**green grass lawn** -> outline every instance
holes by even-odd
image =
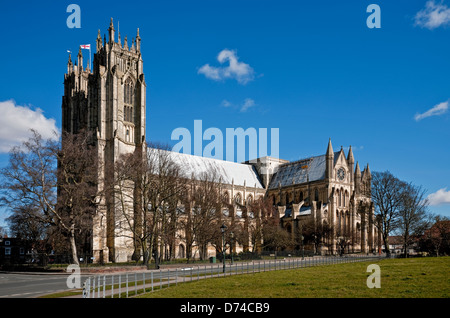
[[[450,297],[450,257],[431,258],[390,259],[368,262],[340,264],[290,270],[283,270],[270,272],[222,277],[180,284],[140,296],[147,298],[352,298],[356,297],[363,298],[446,298]],[[381,288],[368,288],[366,284],[367,278],[371,273],[367,272],[367,266],[373,263],[379,264],[381,272]]]

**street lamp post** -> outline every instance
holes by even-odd
[[[224,225],[226,224],[222,224],[222,226],[220,228],[222,232],[223,250],[222,248],[223,266],[223,273],[225,273],[225,267],[226,269],[225,260],[225,231],[227,227],[227,226]]]
[[[301,238],[302,246],[302,259],[304,259],[304,237],[302,234]]]
[[[234,248],[233,244],[234,234],[233,232],[230,233],[231,243],[230,251],[231,255],[231,265],[233,265],[233,246]]]
[[[338,239],[339,249],[339,253],[341,257],[342,257],[345,251],[344,248],[345,250],[345,238],[343,236],[339,236]]]

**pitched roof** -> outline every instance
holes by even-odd
[[[273,176],[268,189],[274,189],[281,185],[281,187],[292,185],[305,183],[309,181],[313,181],[322,180],[325,178],[326,164],[326,155],[322,155],[320,156],[312,157],[289,163],[279,166],[277,172]]]
[[[231,185],[234,181],[234,185],[252,187],[263,189],[263,186],[259,178],[256,170],[252,165],[244,164],[197,156],[175,152],[171,152],[171,157],[175,162],[179,164],[186,177],[194,176],[194,179],[199,179],[203,173],[214,170],[218,173],[222,183]]]

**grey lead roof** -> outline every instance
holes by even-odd
[[[277,189],[281,184],[281,187],[305,183],[308,182],[308,176],[310,182],[324,179],[326,170],[326,155],[322,155],[320,156],[312,157],[296,161],[291,163],[287,163],[283,165],[279,166],[277,171],[272,178],[271,183],[270,181],[269,189]],[[335,152],[334,155],[336,159],[340,152]]]

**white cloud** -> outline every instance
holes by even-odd
[[[449,102],[447,101],[434,106],[434,107],[425,112],[421,114],[416,114],[414,118],[417,121],[419,121],[425,118],[432,116],[437,116],[442,115],[448,111]]]
[[[242,106],[240,111],[242,112],[246,112],[249,108],[254,107],[256,105],[254,100],[250,98],[246,98],[244,101],[244,104]]]
[[[208,64],[202,66],[198,71],[199,74],[203,74],[208,78],[219,81],[220,80],[222,79],[222,76],[221,76],[218,68],[212,67]]]
[[[221,104],[223,107],[231,107],[232,105],[232,103],[227,100],[223,100]]]
[[[364,150],[364,146],[350,146],[352,147],[352,151],[359,150]],[[350,147],[344,147],[342,148],[346,151],[349,151]]]
[[[441,1],[440,3],[437,3],[433,0],[431,0],[426,2],[425,8],[418,12],[415,17],[415,25],[432,30],[441,26],[450,25],[450,8]]]
[[[247,98],[242,102],[231,102],[226,99],[225,99],[221,102],[221,106],[227,108],[242,112],[246,112],[251,108],[257,106],[256,102],[251,98]]]
[[[450,204],[450,191],[446,191],[447,188],[442,188],[436,192],[429,195],[428,195],[427,199],[428,199],[430,205],[433,206],[446,204]]]
[[[34,129],[40,133],[44,139],[55,138],[54,132],[60,133],[59,132],[54,119],[49,119],[44,116],[42,110],[38,108],[34,110],[27,106],[17,106],[13,100],[0,102],[0,108],[2,115],[0,118],[0,153],[5,153],[10,151],[12,147],[20,144],[31,136],[31,129]]]
[[[198,71],[199,74],[203,74],[208,78],[218,81],[229,79],[236,79],[239,83],[244,85],[250,81],[254,80],[254,69],[247,64],[243,62],[239,62],[239,59],[236,54],[236,51],[232,50],[224,49],[219,54],[217,59],[221,65],[228,62],[228,66],[218,67],[211,66],[208,64],[203,65]]]

